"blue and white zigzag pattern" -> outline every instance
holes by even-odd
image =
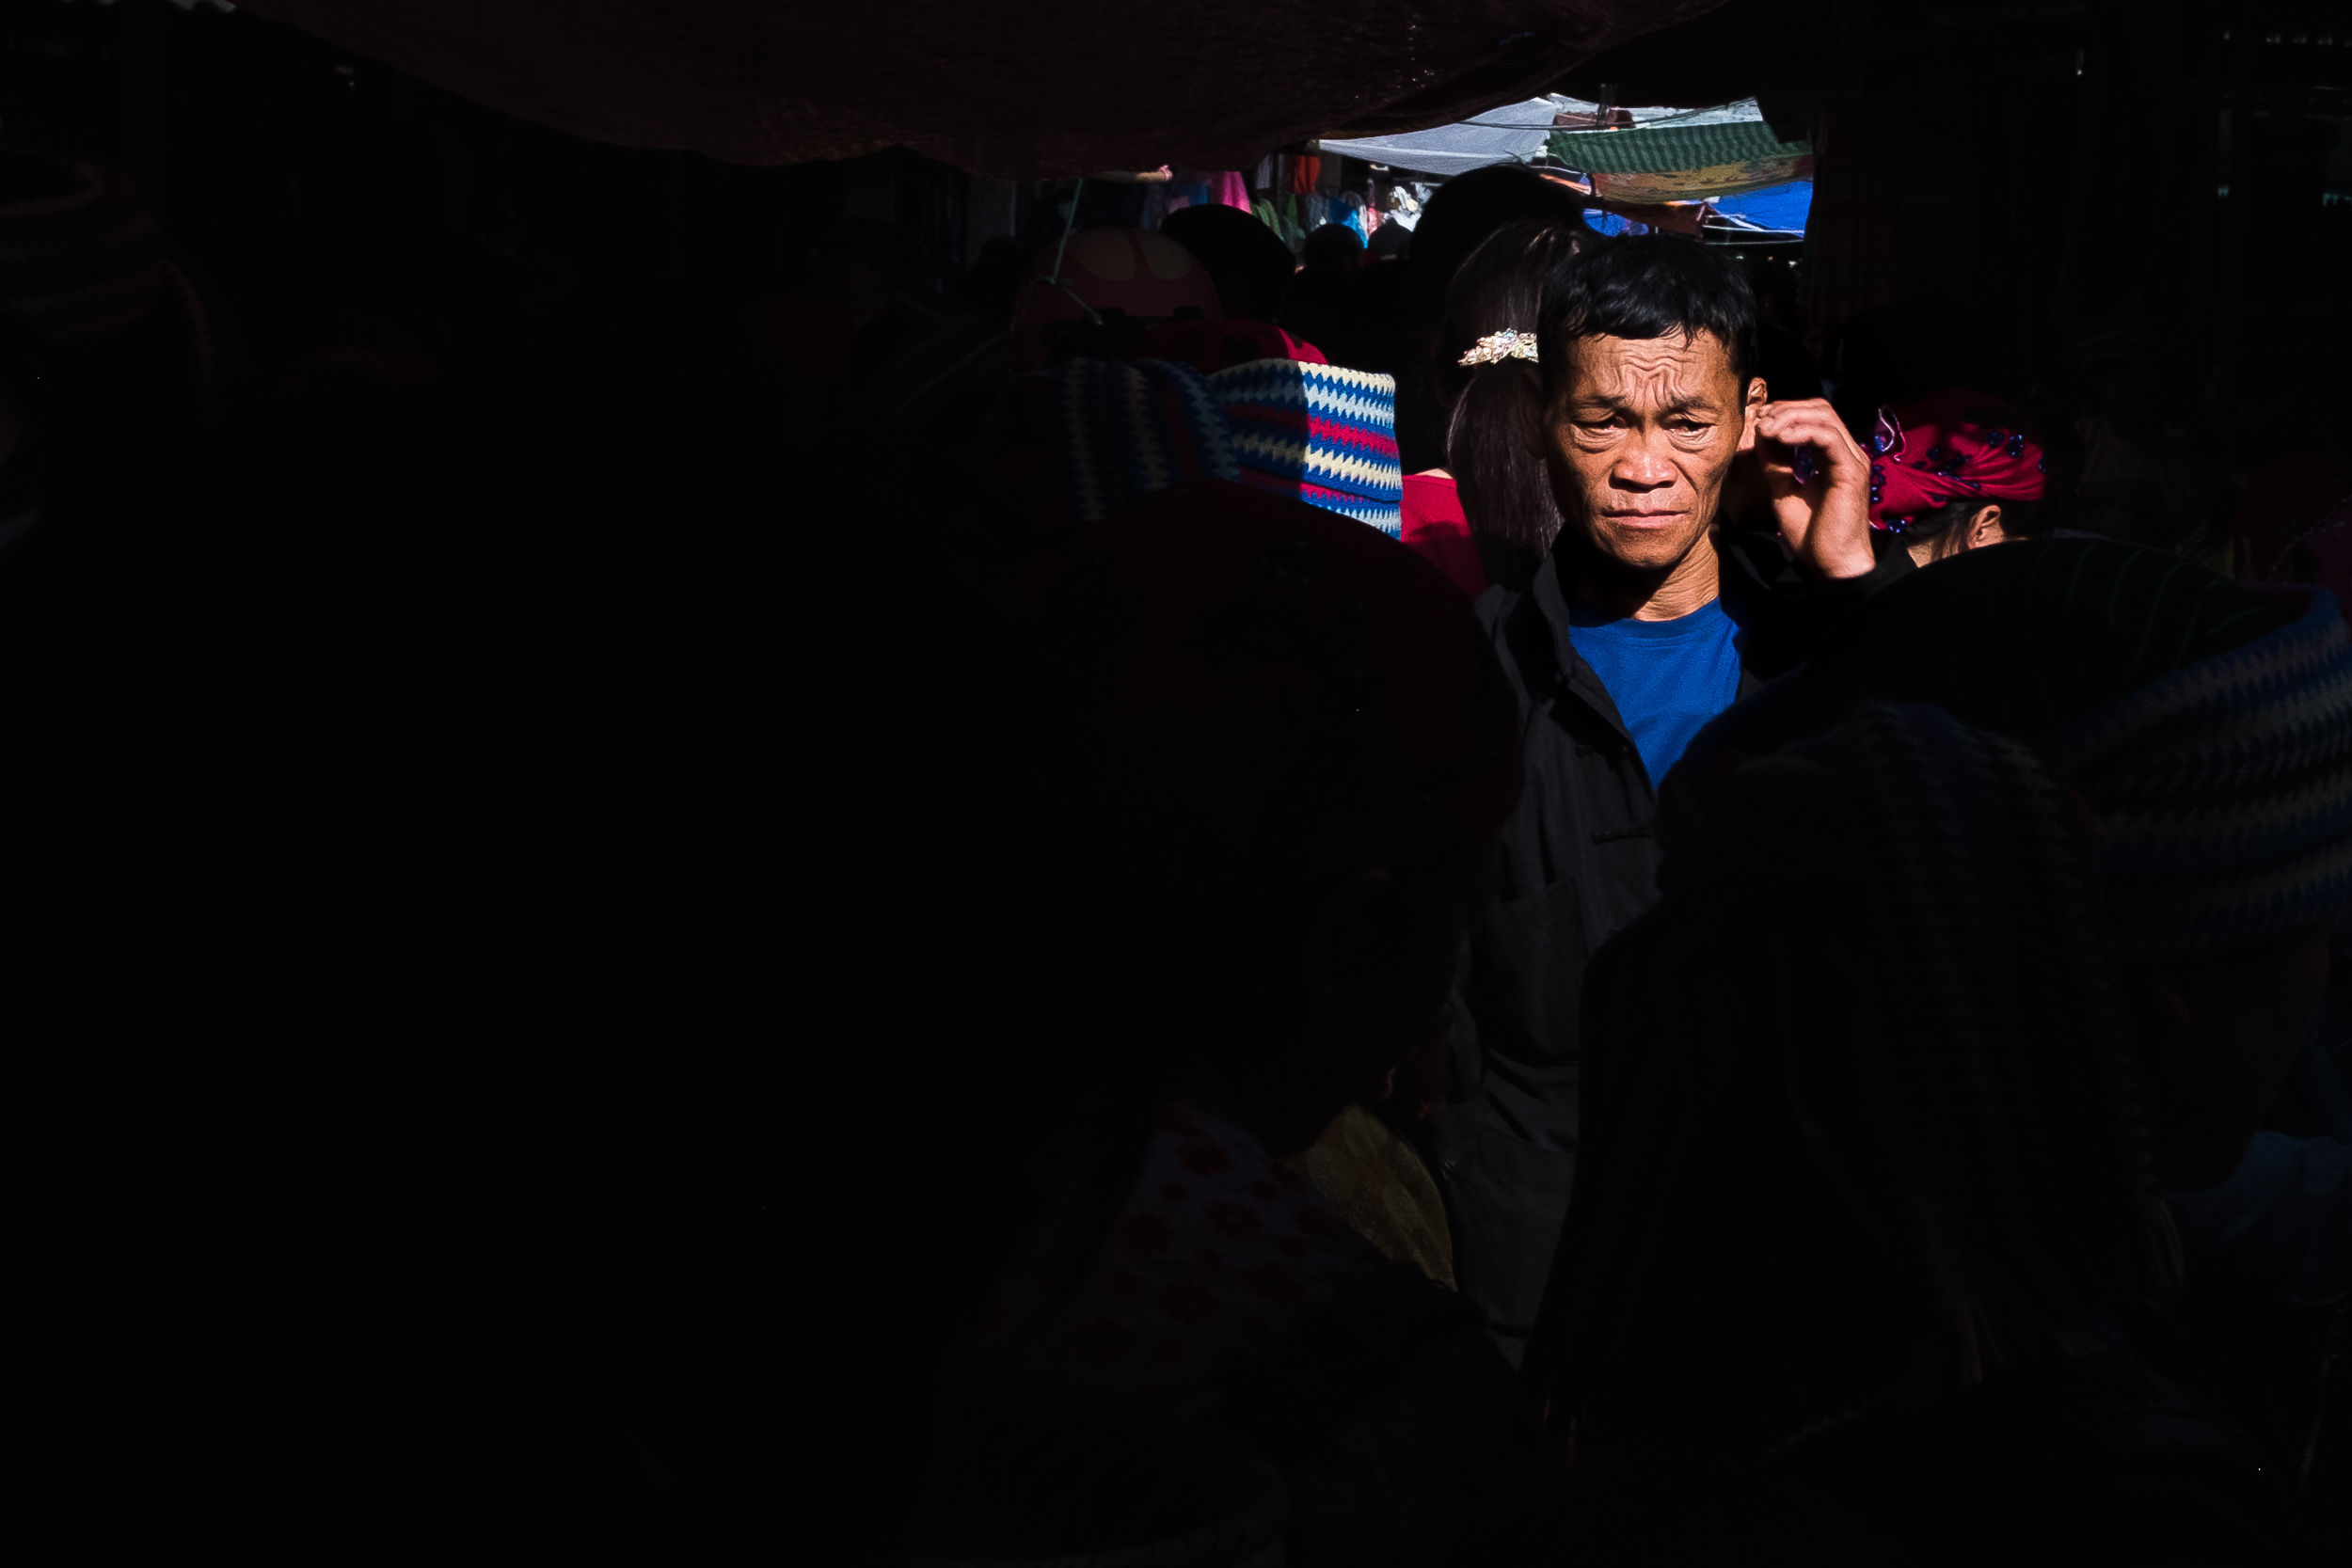
[[[1148,359],[1136,361],[1073,360],[1060,367],[1062,421],[1073,515],[1081,520],[1095,520],[1135,505],[1145,497],[1194,478],[1234,479],[1238,470],[1224,414],[1205,377],[1187,365]]]
[[[1227,413],[1237,460],[1245,472],[1274,480],[1311,501],[1396,535],[1401,531],[1402,472],[1394,442],[1394,379],[1385,374],[1284,359],[1265,359],[1230,368],[1208,378]]]

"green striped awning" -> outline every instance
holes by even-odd
[[[1671,126],[1608,132],[1553,133],[1547,146],[1550,155],[1570,167],[1590,172],[1666,173],[1731,164],[1791,159],[1807,155],[1813,150],[1806,142],[1782,142],[1767,122],[1759,120],[1677,127]]]

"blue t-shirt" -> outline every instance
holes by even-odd
[[[1611,617],[1585,603],[1571,600],[1569,638],[1579,656],[1592,666],[1615,705],[1655,787],[1705,724],[1734,703],[1740,678],[1740,661],[1734,641],[1739,629],[1716,600],[1685,616],[1666,622]]]

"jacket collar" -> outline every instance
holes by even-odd
[[[1629,730],[1598,674],[1578,654],[1569,636],[1570,615],[1566,595],[1560,576],[1558,552],[1549,553],[1532,580],[1530,593],[1550,634],[1552,658],[1558,673],[1557,690],[1582,703],[1620,736],[1629,747],[1634,745]]]

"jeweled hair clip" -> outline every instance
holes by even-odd
[[[1507,328],[1483,338],[1456,362],[1463,366],[1498,363],[1507,358],[1519,358],[1538,363],[1537,339],[1534,333]]]

